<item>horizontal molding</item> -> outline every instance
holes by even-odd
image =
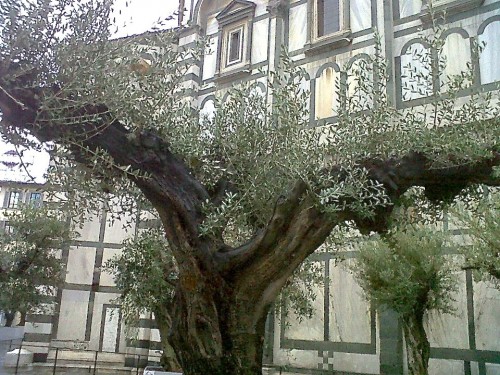
[[[282,339],[280,347],[283,349],[313,350],[316,351],[331,351],[347,353],[362,354],[377,354],[375,344],[340,342],[318,341],[287,339]]]
[[[475,350],[467,349],[445,348],[431,348],[430,358],[455,360],[480,362],[493,363],[500,364],[500,351]]]
[[[29,323],[52,323],[53,317],[52,315],[38,314],[28,314],[26,318],[26,322]]]
[[[146,340],[127,340],[127,347],[132,348],[144,349],[155,350],[160,350],[162,349],[161,344],[162,343],[154,341]]]
[[[47,343],[51,341],[51,334],[30,333],[25,333],[24,336],[24,342],[26,342]]]

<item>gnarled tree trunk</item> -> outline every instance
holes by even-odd
[[[155,319],[160,335],[162,351],[162,355],[160,361],[160,363],[165,370],[170,371],[180,371],[181,367],[178,361],[175,353],[168,341],[168,337],[172,324],[172,320],[170,314],[167,310],[167,306],[162,309],[159,308],[154,311]]]
[[[15,318],[16,312],[8,311],[6,312],[5,313],[5,318],[6,320],[5,327],[12,327],[13,322]]]
[[[416,313],[416,314],[405,316],[401,318],[403,330],[405,337],[405,345],[406,347],[409,375],[428,375],[428,365],[430,354],[430,346],[423,324],[423,313]]]

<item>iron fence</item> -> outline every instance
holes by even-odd
[[[99,366],[103,363],[111,363],[108,361],[100,362],[98,357],[113,354],[123,355],[129,358],[133,358],[134,366],[124,367],[124,370],[130,369],[129,373],[137,375],[141,374],[145,366],[159,363],[160,357],[148,354],[136,354],[120,352],[106,352],[93,350],[73,348],[63,348],[59,347],[38,345],[33,343],[25,344],[23,339],[12,339],[8,340],[0,340],[0,354],[2,361],[0,361],[0,375],[2,375],[3,359],[6,353],[11,351],[17,349],[16,365],[10,368],[9,373],[16,375],[21,375],[22,366],[20,365],[20,361],[23,347],[31,349],[34,348],[41,348],[48,353],[52,351],[54,355],[52,364],[52,358],[45,362],[53,366],[45,366],[44,374],[50,374],[55,375],[58,371],[68,367],[68,365],[76,366],[84,372],[90,374],[94,375],[98,374]],[[61,353],[65,352],[82,353],[88,354],[78,359],[71,359],[67,357],[61,358]],[[91,361],[82,358],[92,358]],[[89,356],[90,352],[93,356]]]

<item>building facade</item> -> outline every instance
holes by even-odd
[[[185,80],[202,112],[209,115],[214,111],[216,99],[223,100],[226,92],[234,83],[255,82],[266,95],[266,71],[275,69],[279,62],[282,46],[286,48],[294,62],[305,69],[308,77],[303,86],[310,91],[310,121],[322,120],[334,123],[337,115],[335,83],[342,69],[353,70],[375,52],[377,30],[390,73],[387,95],[391,104],[400,109],[427,103],[441,86],[435,81],[429,82],[428,91],[412,92],[405,69],[412,69],[411,53],[428,49],[422,34],[431,32],[430,4],[425,0],[194,0],[187,18],[190,24],[180,37],[179,45],[188,46],[203,38],[208,39],[209,47],[200,64],[191,69]],[[377,312],[362,298],[360,289],[348,271],[336,262],[336,255],[325,252],[314,255],[324,274],[324,286],[318,289],[314,317],[300,322],[292,317],[273,317],[268,320],[266,360],[270,373],[311,374],[403,374],[406,370],[401,328],[395,315],[389,312]],[[122,239],[135,235],[141,223],[124,230],[121,222],[111,221],[104,209],[100,215],[88,219],[73,245],[61,252],[67,271],[64,288],[59,290],[50,309],[42,313],[29,315],[25,331],[25,343],[36,348],[40,361],[54,359],[54,348],[75,349],[74,356],[81,356],[79,348],[101,352],[100,360],[115,364],[133,366],[141,355],[143,361],[157,359],[160,338],[151,316],[143,316],[139,323],[138,339],[131,343],[126,340],[119,307],[115,301],[119,294],[110,275],[101,270],[101,266],[119,251]],[[462,284],[455,298],[456,315],[430,315],[427,327],[432,345],[430,367],[430,374],[487,375],[500,374],[500,293],[486,284],[474,282],[470,269],[460,275]],[[472,66],[474,86],[493,91],[500,80],[500,0],[435,0],[433,9],[440,15],[445,15],[443,39],[449,74],[457,74]],[[36,198],[41,187],[14,183],[3,183],[0,198],[6,209],[14,209],[15,201]],[[357,254],[348,247],[340,253],[349,263]],[[446,221],[442,224],[444,230],[458,230]],[[482,51],[473,46],[483,42],[487,43]]]

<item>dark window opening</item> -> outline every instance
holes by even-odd
[[[7,234],[12,234],[14,233],[14,229],[10,224],[8,221],[6,221],[4,227],[4,233]]]
[[[240,54],[241,56],[241,40],[242,30],[236,30],[238,31],[231,32],[229,35],[229,40],[228,59],[228,63],[236,62],[240,60],[241,59]]]
[[[340,31],[340,0],[317,0],[317,37],[321,37],[327,35]]]
[[[35,193],[31,193],[30,198],[30,204],[35,207],[40,207],[42,204],[42,194],[37,192],[33,192]]]

